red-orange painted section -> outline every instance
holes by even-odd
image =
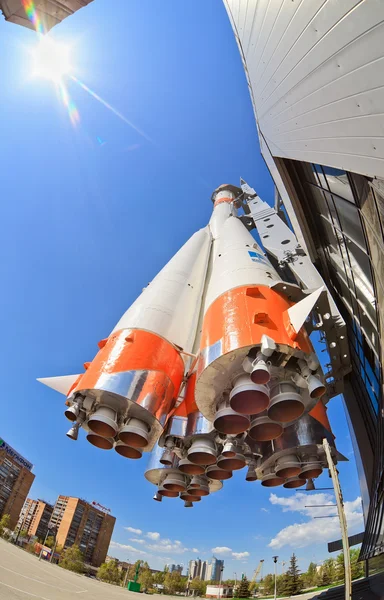
[[[328,431],[332,433],[331,425],[330,425],[327,414],[327,409],[322,400],[319,400],[319,401],[316,405],[309,413],[310,417],[311,416],[320,422]]]
[[[194,412],[199,411],[195,401],[195,393],[196,377],[196,373],[192,373],[188,380],[187,384],[185,397],[183,401],[176,409],[173,414],[176,416],[181,416],[185,417]]]
[[[153,333],[140,330],[130,330],[124,329],[112,334],[89,365],[86,371],[72,388],[71,393],[76,389],[93,389],[98,381],[101,374],[106,373],[113,374],[133,370],[145,370],[160,371],[166,374],[174,385],[175,394],[178,393],[184,374],[184,363],[179,353],[173,345]]]
[[[234,201],[234,197],[232,195],[229,197],[222,197],[216,200],[215,199],[214,206],[215,207],[222,203],[231,203]]]
[[[212,345],[221,340],[222,346],[222,355],[242,347],[260,344],[262,335],[268,335],[278,344],[285,344],[291,347],[300,349],[307,353],[313,352],[312,346],[307,334],[304,330],[300,330],[293,342],[284,320],[284,315],[289,307],[293,304],[286,297],[266,286],[244,286],[227,291],[215,300],[209,308],[204,318],[201,342],[201,350]]]

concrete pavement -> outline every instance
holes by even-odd
[[[120,587],[107,584],[76,574],[44,561],[40,561],[34,556],[0,539],[0,600],[107,600],[139,600],[149,596],[136,594]],[[163,595],[163,599],[175,600],[173,597]]]

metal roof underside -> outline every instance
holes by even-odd
[[[91,3],[94,0],[36,0],[34,4],[37,14],[43,25],[44,32],[46,33],[53,27],[75,12]],[[24,8],[22,0],[0,0],[0,9],[4,16],[5,20],[35,30],[34,24],[29,19]]]

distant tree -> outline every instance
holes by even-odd
[[[187,582],[187,577],[182,577],[179,571],[174,571],[171,573],[167,571],[164,577],[164,586],[167,592],[173,594],[177,592],[184,592],[186,588]]]
[[[136,574],[137,566],[139,566],[139,575],[140,573],[141,566],[144,565],[144,561],[140,560],[137,560],[134,564],[130,565],[129,569],[128,570],[128,579],[130,580],[134,580]],[[147,565],[148,567],[148,563],[146,563]]]
[[[5,514],[1,517],[0,522],[0,535],[2,538],[6,534],[6,530],[9,529],[10,529],[10,520],[11,522],[10,516],[9,514]]]
[[[164,571],[161,571],[154,574],[153,575],[153,583],[158,585],[162,585],[164,583],[165,573]]]
[[[28,543],[26,547],[27,552],[31,553],[32,554],[36,554],[36,542],[33,541],[33,542]]]
[[[364,576],[364,565],[362,562],[358,562],[359,553],[358,549],[351,548],[350,550],[351,570],[352,580],[357,579]],[[335,568],[336,580],[339,581],[344,582],[345,577],[344,560],[344,553],[342,552],[335,558]]]
[[[55,538],[52,536],[48,536],[46,540],[44,545],[49,548],[53,548],[53,547],[55,543]]]
[[[271,574],[267,574],[262,580],[260,583],[260,587],[263,593],[267,595],[273,594],[274,590],[274,576]]]
[[[84,573],[84,558],[82,553],[77,545],[74,545],[64,550],[60,558],[59,565],[64,568],[78,573]]]
[[[151,572],[149,568],[142,568],[138,580],[142,587],[143,588],[147,590],[153,586],[153,577]]]
[[[203,581],[198,577],[195,577],[190,583],[190,589],[196,591],[197,596],[205,596],[206,592],[207,582]]]
[[[244,575],[241,580],[238,586],[237,585],[236,596],[239,598],[249,598],[250,594],[249,586],[249,582],[246,576]]]
[[[312,562],[311,562],[308,567],[307,571],[304,575],[304,580],[306,587],[309,587],[316,586],[318,578],[317,567],[316,563]]]
[[[288,577],[287,573],[283,573],[283,574],[277,576],[276,579],[276,586],[277,594],[280,595],[285,595],[285,591],[288,585],[289,578]]]
[[[20,532],[19,536],[22,538],[26,538],[30,536],[28,536],[28,531],[26,529],[22,529]]]
[[[114,584],[120,584],[121,580],[121,574],[118,568],[116,561],[111,561],[107,563],[104,563],[98,568],[97,575],[98,578],[103,581]]]
[[[285,575],[284,586],[284,590],[281,590],[288,596],[295,595],[300,592],[303,586],[303,583],[300,577],[300,571],[297,563],[297,559],[294,552],[290,560],[290,567]]]
[[[328,559],[324,561],[324,562],[321,568],[319,578],[319,584],[323,586],[329,585],[333,583],[337,580],[337,577],[334,559]]]

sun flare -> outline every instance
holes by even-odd
[[[69,47],[55,41],[48,36],[42,36],[38,44],[32,52],[32,58],[33,64],[32,71],[34,76],[43,77],[55,82],[60,82],[65,75],[69,74],[71,68],[70,55],[70,51]]]

